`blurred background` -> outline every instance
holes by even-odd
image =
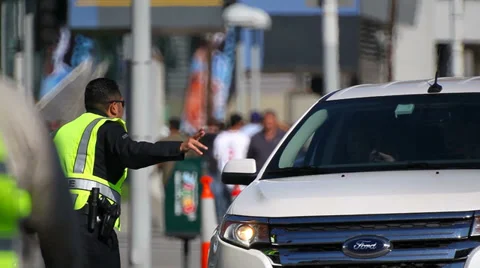
[[[322,95],[337,89],[367,83],[380,83],[399,80],[432,79],[438,67],[439,76],[480,76],[480,0],[335,0],[336,7],[331,35],[327,36],[325,15],[322,0],[151,0],[152,45],[151,84],[152,136],[159,139],[171,136],[177,128],[187,134],[206,126],[231,127],[231,115],[235,113],[245,124],[262,122],[261,113],[267,109],[275,114],[279,129],[285,131]],[[104,76],[118,81],[127,100],[127,116],[128,120],[128,101],[133,91],[130,71],[132,56],[130,0],[1,0],[0,44],[1,76],[24,92],[27,99],[37,106],[52,131],[79,115],[83,110],[84,87],[91,79]],[[263,29],[234,27],[225,20],[224,10],[238,1],[256,12],[261,11],[268,17],[269,25]],[[163,191],[161,174],[151,177],[154,222],[159,234],[163,233]],[[334,89],[326,87],[329,70],[325,62],[326,50],[337,54],[338,80]],[[163,243],[159,235],[157,246],[168,252]]]
[[[56,0],[23,1],[19,0],[2,0],[1,33],[1,73],[29,86],[35,100],[39,101],[60,85],[82,90],[80,74],[70,75],[85,61],[92,60],[93,64],[88,71],[97,75],[113,78],[120,82],[125,90],[129,91],[129,71],[131,55],[130,24],[130,1]],[[361,83],[374,83],[395,80],[433,78],[440,48],[448,45],[452,37],[451,22],[451,0],[406,0],[402,1],[370,0],[338,0],[339,54],[340,88]],[[305,111],[303,102],[313,102],[326,91],[323,86],[323,45],[321,0],[238,0],[247,5],[265,10],[271,17],[272,27],[267,31],[237,30],[235,40],[243,42],[245,47],[243,55],[244,71],[243,82],[248,98],[237,102],[235,75],[225,98],[219,100],[227,113],[234,111],[247,115],[250,109],[273,108],[284,123],[292,123]],[[209,33],[223,31],[225,27],[221,11],[236,0],[152,0],[153,60],[161,65],[155,73],[164,72],[164,77],[154,84],[158,89],[163,88],[164,96],[159,96],[162,118],[161,123],[170,116],[181,116],[188,91],[189,78],[194,70],[192,61],[204,61],[209,59],[193,57]],[[465,76],[478,75],[480,71],[480,33],[476,28],[479,22],[480,1],[465,0],[462,16],[462,36]],[[251,69],[252,63],[251,50],[257,42],[260,52],[261,84],[252,83]],[[452,75],[452,70],[448,68],[451,56],[447,55],[440,64],[440,76]],[[29,12],[40,15],[33,18],[33,30],[25,24],[24,16],[28,16]],[[31,47],[26,31],[36,32],[33,42],[34,52],[24,50]],[[27,73],[23,67],[25,57],[32,58],[34,64]],[[260,93],[254,96],[258,101],[251,101],[255,87],[259,87]],[[70,86],[62,80],[70,78]],[[450,54],[446,48],[443,53]]]

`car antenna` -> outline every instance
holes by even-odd
[[[435,75],[434,83],[430,85],[428,89],[428,93],[438,93],[442,91],[443,87],[439,84],[438,83],[438,77],[439,73],[440,65],[441,64],[443,59],[442,54],[443,56],[443,51],[444,47],[441,47],[439,50],[438,56],[437,69]]]
[[[438,93],[442,91],[443,87],[437,82],[438,78],[438,69],[435,74],[435,78],[434,83],[430,85],[428,89],[428,93]]]

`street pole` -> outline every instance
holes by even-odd
[[[132,2],[132,38],[133,44],[132,77],[132,135],[135,140],[151,140],[149,122],[152,112],[152,108],[145,104],[150,102],[150,98],[152,94],[150,85],[151,41],[150,0],[136,0]],[[144,168],[137,170],[132,170],[131,175],[131,200],[130,223],[129,225],[131,234],[130,239],[129,257],[130,267],[135,268],[151,268],[151,204],[149,184],[149,177],[150,169]]]
[[[158,120],[159,128],[155,129],[155,130],[154,134],[159,133],[162,128],[164,127],[166,120],[165,116],[166,108],[166,98],[165,89],[166,91],[165,84],[165,77],[166,73],[165,66],[165,60],[163,55],[161,55],[161,61],[158,62],[158,66],[157,66],[159,70],[157,74],[159,76],[157,80],[159,84],[159,88],[157,88],[158,92],[157,91],[158,97],[158,101],[153,104],[159,106],[158,117],[157,122]]]
[[[236,63],[236,84],[235,88],[236,92],[236,106],[237,112],[241,113],[245,113],[247,109],[246,110],[245,82],[245,67],[244,63],[245,57],[245,47],[241,35],[237,44]]]
[[[451,34],[451,44],[452,66],[452,75],[456,77],[464,77],[464,56],[463,35],[464,19],[463,21],[464,5],[464,0],[450,0],[451,20],[450,26]]]
[[[23,83],[24,95],[27,100],[28,101],[33,103],[34,81],[34,67],[35,65],[34,56],[34,4],[29,0],[25,0],[24,11],[25,11],[24,16],[23,46]]]
[[[7,33],[8,29],[7,24],[8,20],[7,19],[7,2],[4,0],[2,1],[1,2],[1,13],[0,17],[1,21],[1,45],[0,43],[1,51],[1,63],[2,75],[6,77],[7,71],[6,72],[7,67],[7,48],[8,44],[7,39]]]
[[[393,52],[394,47],[395,35],[395,29],[397,10],[397,0],[390,0],[390,11],[389,32],[389,36],[387,53],[388,53],[387,59],[388,61],[388,66],[387,81],[390,81],[389,82],[394,80],[393,73],[393,58],[394,50]]]
[[[258,36],[262,33],[258,30],[254,29],[252,31],[252,41],[253,45],[251,49],[251,89],[252,91],[250,96],[251,98],[251,108],[255,111],[259,111],[261,102],[260,97],[261,99],[261,61],[260,40],[260,36]]]
[[[338,46],[339,40],[338,11],[337,0],[323,0],[323,17],[322,15],[323,23],[323,57],[324,89],[326,93],[328,93],[339,89],[339,55]]]

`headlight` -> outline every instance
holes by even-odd
[[[474,219],[472,227],[470,236],[480,236],[480,212],[476,212],[474,216]]]
[[[270,243],[268,226],[265,219],[255,219],[237,216],[226,216],[221,226],[220,233],[221,238],[236,245],[248,248],[254,244],[268,244]]]

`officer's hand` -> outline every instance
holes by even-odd
[[[189,138],[181,144],[180,149],[184,153],[190,151],[188,150],[192,150],[194,151],[199,155],[203,155],[203,152],[199,149],[203,149],[205,150],[209,149],[206,146],[199,142],[199,138],[200,139],[205,135],[205,131],[201,128],[196,134]]]

